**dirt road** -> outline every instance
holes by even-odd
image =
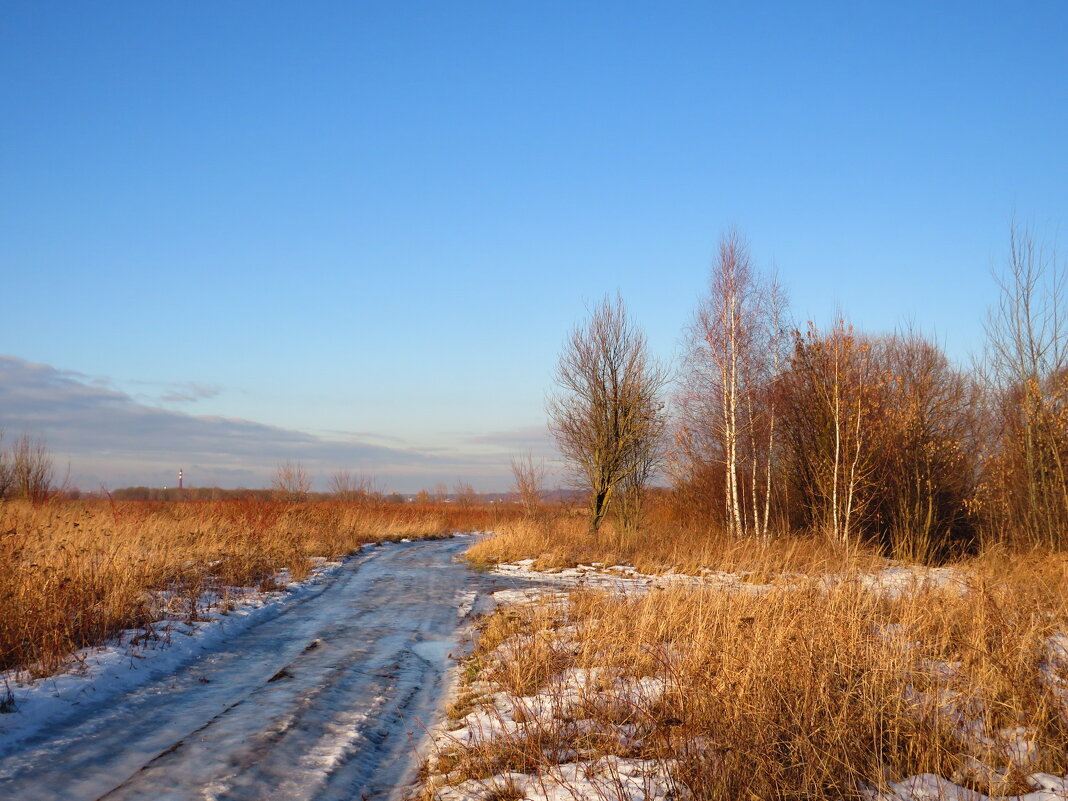
[[[317,799],[398,799],[417,761],[417,748],[439,705],[451,653],[479,595],[501,586],[501,580],[483,575],[454,560],[471,542],[465,538],[375,548],[348,563],[318,591],[283,604],[278,614],[195,659],[176,673],[159,676],[101,708],[89,704],[72,718],[46,730],[0,760],[0,797],[40,801],[206,799]]]

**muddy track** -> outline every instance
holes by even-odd
[[[106,705],[91,705],[0,759],[0,797],[39,801],[207,799],[254,801],[261,799],[313,800],[400,799],[416,765],[418,747],[437,713],[448,668],[475,598],[501,586],[501,580],[472,571],[454,558],[471,543],[467,538],[386,546],[349,562],[319,591],[284,604],[279,613],[196,658],[174,674],[160,675]]]

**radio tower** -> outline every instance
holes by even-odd
[[[178,490],[181,492],[183,484],[183,471],[179,468],[178,475]]]

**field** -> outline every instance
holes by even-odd
[[[560,583],[558,592],[502,598],[506,603],[481,623],[481,633],[427,768],[427,793],[439,799],[577,797],[738,799],[824,799],[889,797],[965,797],[970,789],[992,796],[1020,795],[1045,787],[1065,791],[1068,750],[1068,561],[1062,553],[993,549],[934,568],[891,562],[864,548],[836,552],[822,537],[781,538],[766,545],[701,537],[680,529],[642,544],[607,532],[592,538],[578,520],[550,520],[502,525],[499,536],[474,546],[470,557],[484,565],[525,559],[521,571]]]
[[[594,535],[584,512],[559,505],[525,516],[516,505],[321,500],[293,503],[259,496],[207,501],[11,500],[0,506],[0,662],[9,679],[34,679],[77,667],[71,656],[135,630],[150,638],[175,619],[193,621],[254,591],[305,578],[316,563],[355,552],[365,543],[493,530],[466,554],[474,566],[544,587],[500,593],[497,610],[480,620],[424,771],[423,793],[440,801],[567,797],[737,799],[964,798],[969,790],[995,797],[1046,791],[1033,800],[1061,798],[1068,757],[1068,557],[1052,550],[990,545],[931,566],[888,559],[877,547],[800,533],[761,540],[728,536],[717,528],[683,521],[666,495],[647,506],[641,529],[622,531],[610,520]]]
[[[205,596],[222,605],[246,589],[274,586],[280,570],[287,579],[298,580],[307,575],[315,557],[333,558],[346,555],[367,542],[445,535],[451,532],[490,529],[509,513],[492,506],[366,502],[288,503],[251,498],[196,502],[69,501],[56,498],[42,505],[16,500],[0,503],[0,669],[31,677],[48,675],[64,668],[76,649],[101,644],[125,630],[138,629],[150,632],[154,624],[167,617],[194,617],[202,611]]]

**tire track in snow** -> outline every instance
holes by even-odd
[[[450,653],[479,592],[500,588],[502,579],[475,572],[452,559],[470,543],[464,538],[384,547],[342,569],[324,590],[241,634],[169,676],[160,677],[97,709],[89,708],[67,724],[48,731],[0,761],[0,796],[49,801],[209,800],[250,801],[279,798],[313,801],[399,798],[415,764],[416,751],[439,706]]]

